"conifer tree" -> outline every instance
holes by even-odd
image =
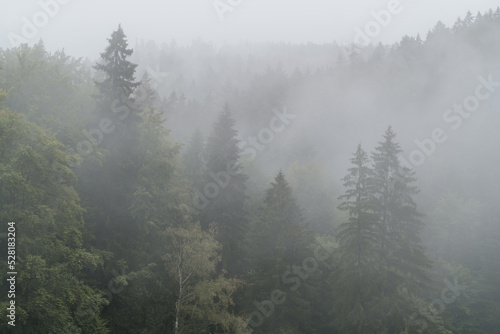
[[[419,191],[412,183],[416,181],[414,172],[400,165],[398,155],[401,151],[399,144],[394,141],[395,134],[389,126],[384,136],[384,141],[379,143],[372,154],[373,168],[369,167],[370,161],[367,155],[359,145],[352,162],[353,166],[344,180],[344,185],[347,189],[345,194],[339,198],[343,200],[338,209],[349,211],[349,222],[341,224],[338,236],[340,259],[340,266],[332,273],[340,288],[336,293],[336,300],[333,311],[339,316],[334,323],[342,332],[363,333],[373,333],[384,329],[388,332],[398,332],[404,329],[404,317],[414,311],[413,299],[417,298],[423,287],[429,287],[428,272],[430,265],[420,241],[419,234],[423,225],[412,196]]]
[[[257,333],[304,332],[312,332],[315,325],[311,318],[316,311],[312,301],[321,299],[319,289],[320,283],[318,282],[319,264],[303,260],[311,259],[314,253],[312,249],[313,241],[312,233],[307,231],[304,217],[301,209],[294,198],[292,189],[286,180],[284,174],[280,171],[267,191],[259,214],[255,219],[249,239],[249,246],[252,256],[248,260],[249,273],[246,278],[250,282],[250,288],[245,292],[249,310],[256,308],[260,303],[270,305],[268,299],[271,291],[283,291],[286,300],[281,304],[273,306],[272,319],[265,321],[255,329]]]
[[[399,144],[394,141],[395,135],[390,126],[385,132],[384,141],[379,143],[372,155],[374,165],[373,174],[374,190],[377,201],[377,210],[379,217],[379,245],[383,263],[392,272],[403,282],[405,282],[415,290],[420,285],[428,283],[427,271],[430,267],[430,260],[426,257],[419,235],[424,226],[413,198],[420,191],[413,184],[416,180],[414,171],[400,165],[398,156],[402,151]]]
[[[135,80],[135,70],[137,66],[126,59],[132,55],[133,50],[128,48],[128,43],[124,32],[120,24],[117,30],[112,33],[111,38],[108,39],[109,44],[101,55],[101,62],[94,67],[97,71],[102,71],[105,76],[104,81],[95,81],[96,86],[98,87],[101,99],[128,98],[139,84]]]
[[[271,187],[267,190],[262,208],[263,214],[261,221],[262,225],[260,228],[265,230],[263,237],[269,240],[274,249],[273,253],[273,257],[277,258],[281,257],[285,263],[291,263],[299,254],[301,245],[298,241],[304,231],[304,217],[301,210],[292,194],[292,190],[285,178],[281,170],[275,178],[274,182],[271,183]]]
[[[372,175],[372,171],[369,165],[369,157],[359,144],[351,162],[353,166],[349,170],[349,174],[343,178],[345,188],[347,188],[345,194],[339,197],[340,202],[339,209],[348,212],[350,217],[348,222],[339,225],[340,231],[337,237],[344,251],[345,261],[350,263],[355,267],[360,269],[372,261],[376,247],[378,218],[375,208],[375,201]]]
[[[247,229],[247,220],[244,205],[246,197],[245,193],[247,176],[242,171],[243,166],[239,163],[240,155],[240,150],[238,146],[237,131],[235,127],[235,122],[226,104],[223,112],[219,116],[212,133],[208,138],[206,147],[207,155],[205,182],[202,191],[209,201],[208,206],[200,212],[200,220],[203,227],[207,228],[211,223],[216,223],[218,230],[218,241],[223,245],[221,267],[231,273],[235,273],[241,270],[242,249],[241,245]]]
[[[101,61],[95,68],[105,76],[103,80],[96,80],[95,84],[100,92],[97,98],[97,111],[94,115],[92,124],[95,128],[87,130],[96,140],[93,144],[96,155],[85,159],[78,173],[80,178],[84,178],[90,181],[81,185],[82,198],[89,203],[88,217],[96,231],[114,236],[111,238],[98,238],[105,248],[109,248],[113,244],[122,244],[118,240],[122,238],[124,233],[136,234],[137,230],[129,216],[129,208],[132,203],[132,195],[135,189],[134,183],[140,163],[138,154],[140,137],[138,123],[130,121],[140,119],[139,109],[135,108],[129,98],[133,91],[139,84],[134,82],[134,73],[136,65],[131,63],[127,59],[133,51],[127,48],[127,40],[120,25],[117,31],[113,32],[105,51],[101,55]],[[105,133],[98,132],[100,122],[105,118],[111,121],[113,131]]]
[[[380,276],[378,265],[379,258],[377,250],[378,224],[378,215],[376,211],[372,171],[369,165],[370,161],[366,153],[359,144],[351,161],[352,167],[348,170],[349,174],[343,178],[346,193],[339,197],[340,202],[339,209],[349,212],[349,220],[339,226],[340,230],[337,237],[339,244],[340,264],[333,274],[333,278],[337,281],[335,293],[336,297],[333,311],[337,316],[334,323],[342,332],[359,333],[375,333],[378,323],[374,316],[374,302],[380,299],[380,293],[377,288],[377,281]]]

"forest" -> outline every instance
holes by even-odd
[[[500,131],[500,8],[481,13],[467,13],[449,27],[438,21],[425,36],[402,36],[398,43],[383,45],[244,42],[219,46],[198,38],[188,45],[127,39],[125,24],[108,33],[106,48],[92,60],[47,50],[43,42],[0,49],[0,247],[4,255],[0,268],[4,274],[13,271],[6,254],[15,254],[15,280],[8,275],[0,282],[0,307],[3,311],[0,333],[31,334],[160,334],[215,333],[329,334],[333,333],[384,334],[491,334],[500,332]]]

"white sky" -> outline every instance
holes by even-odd
[[[346,0],[342,1],[326,0],[135,0],[0,0],[0,47],[10,47],[9,35],[15,34],[26,39],[30,45],[42,38],[48,50],[53,51],[64,48],[69,55],[94,59],[104,50],[111,32],[121,23],[132,47],[137,39],[170,42],[173,38],[181,45],[199,37],[206,41],[212,41],[217,43],[245,41],[273,41],[326,43],[334,41],[348,43],[353,42],[356,27],[363,29],[368,22],[375,21],[370,12],[387,9],[390,2],[400,2],[401,13],[392,16],[390,23],[370,40],[375,42],[391,43],[397,41],[404,35],[415,35],[419,33],[424,37],[429,29],[439,20],[451,26],[459,16],[463,17],[468,9],[475,13],[500,6],[500,0]],[[58,3],[59,11],[45,23],[41,5],[51,3]],[[226,12],[222,22],[214,8],[214,2],[235,4],[234,10]],[[26,19],[33,23],[34,17],[38,18],[40,27],[37,32],[29,31],[33,36],[22,34]]]

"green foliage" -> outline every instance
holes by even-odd
[[[16,270],[19,274],[16,283],[17,325],[12,332],[19,333],[59,332],[68,324],[85,332],[93,332],[94,329],[101,328],[104,334],[99,309],[105,302],[97,291],[88,286],[83,280],[87,271],[92,271],[102,264],[102,257],[83,248],[82,234],[84,225],[79,199],[73,188],[76,180],[75,176],[67,166],[67,157],[62,145],[54,137],[35,125],[26,121],[23,116],[8,110],[0,110],[0,220],[4,222],[11,221],[16,222]],[[75,310],[88,298],[98,300],[91,308],[93,317],[85,319]],[[64,166],[56,171],[53,167],[54,163]],[[8,291],[4,280],[1,284],[3,291]],[[4,264],[1,270],[8,271]],[[4,295],[1,304],[5,305]],[[6,322],[2,324],[5,330]]]
[[[58,139],[64,144],[73,146],[81,136],[81,124],[86,113],[93,108],[93,100],[90,96],[93,90],[89,69],[81,61],[67,55],[62,50],[51,54],[46,51],[43,43],[39,42],[32,47],[25,44],[12,49],[0,50],[0,88],[9,93],[5,100],[5,106],[25,115],[29,121],[35,122],[39,125],[55,133]]]
[[[378,234],[383,265],[401,279],[400,284],[405,280],[406,288],[415,293],[424,287],[428,287],[429,282],[428,271],[431,267],[431,263],[424,253],[424,249],[421,243],[420,234],[424,226],[420,218],[422,214],[418,212],[413,198],[419,191],[417,187],[412,185],[416,180],[414,171],[400,165],[398,156],[402,151],[398,143],[394,142],[395,134],[390,126],[383,136],[384,141],[379,143],[372,155],[374,165],[373,172],[374,194],[377,199],[377,212],[380,220],[379,224],[380,230]]]
[[[118,29],[112,33],[111,38],[108,39],[108,45],[103,53],[101,53],[101,62],[97,64],[94,68],[103,73],[105,77],[102,81],[95,81],[100,93],[100,99],[111,100],[118,98],[128,98],[139,84],[135,82],[134,76],[137,65],[127,60],[132,54],[133,50],[128,48],[128,41],[120,24]]]
[[[185,186],[179,180],[179,169],[178,156],[180,145],[170,140],[169,131],[164,128],[161,121],[162,113],[158,113],[151,107],[147,107],[140,115],[142,120],[139,129],[137,160],[140,164],[135,176],[136,182],[130,211],[133,217],[144,222],[151,222],[160,226],[166,226],[165,218],[169,219],[168,225],[175,224],[177,218],[181,215],[180,210],[181,204],[187,200]]]
[[[216,267],[221,258],[220,254],[221,246],[215,239],[216,232],[214,228],[207,232],[203,231],[198,223],[192,223],[185,226],[167,228],[165,232],[166,241],[171,245],[168,253],[164,254],[164,259],[168,274],[176,283],[178,291],[175,306],[175,333],[189,333],[212,327],[224,330],[235,330],[241,327],[246,328],[241,323],[245,324],[242,319],[233,315],[229,311],[234,304],[232,297],[240,283],[237,279],[227,279],[222,275],[212,279],[215,275]]]
[[[431,287],[429,275],[430,262],[426,256],[419,237],[423,224],[419,219],[421,215],[416,209],[412,196],[417,193],[417,188],[410,184],[415,181],[414,173],[399,165],[398,155],[401,151],[398,144],[394,142],[395,135],[390,126],[384,136],[385,140],[378,145],[372,154],[374,167],[370,168],[368,156],[359,145],[354,157],[351,161],[353,167],[349,169],[349,174],[343,179],[346,192],[340,199],[339,209],[348,211],[350,216],[348,222],[341,224],[337,238],[339,242],[340,264],[332,276],[341,288],[337,293],[338,299],[333,308],[334,313],[341,316],[333,322],[343,331],[362,333],[370,333],[384,327],[388,332],[404,330],[404,319],[415,307],[415,299],[423,289]]]
[[[238,145],[237,132],[235,128],[235,121],[226,105],[224,111],[220,113],[214,126],[212,134],[208,138],[206,147],[207,153],[206,172],[202,191],[206,192],[205,185],[213,185],[217,190],[211,190],[214,194],[206,194],[210,199],[207,206],[199,213],[201,225],[206,229],[211,223],[216,223],[218,232],[217,239],[223,246],[221,268],[232,274],[241,273],[242,269],[241,259],[243,255],[241,245],[248,227],[244,206],[246,197],[245,193],[247,176],[243,173],[240,161],[240,150]]]
[[[333,311],[338,316],[335,322],[340,330],[359,333],[369,333],[380,327],[382,319],[376,319],[374,312],[378,306],[374,301],[380,301],[382,297],[378,287],[380,277],[377,273],[379,267],[380,255],[377,245],[379,239],[378,230],[379,222],[376,204],[375,191],[373,179],[373,172],[368,165],[369,161],[368,156],[359,144],[357,150],[351,160],[352,166],[349,170],[349,174],[343,179],[346,190],[345,194],[338,199],[342,201],[339,206],[340,210],[348,211],[350,216],[348,222],[341,224],[337,239],[339,243],[340,265],[334,273],[333,277],[339,283],[335,285],[338,290]]]
[[[306,230],[302,211],[296,202],[291,188],[285,179],[284,174],[280,171],[267,190],[261,207],[252,225],[252,230],[247,241],[250,257],[247,261],[249,266],[246,278],[250,283],[245,292],[246,311],[250,313],[255,310],[255,304],[268,299],[272,291],[279,290],[286,294],[284,304],[276,305],[271,319],[267,320],[260,326],[254,329],[256,333],[278,332],[283,329],[294,330],[294,332],[309,331],[316,327],[311,322],[311,318],[316,316],[317,308],[310,302],[319,296],[318,285],[319,270],[305,271],[303,265],[305,259],[313,255],[314,240],[311,232]]]
[[[434,155],[423,168],[426,185],[421,198],[426,216],[417,211],[415,174],[400,165],[395,134],[390,127],[370,157],[358,146],[344,182],[345,192],[337,201],[330,197],[336,189],[320,163],[336,162],[351,128],[318,128],[315,137],[325,140],[315,147],[305,135],[294,140],[290,150],[278,141],[298,133],[282,136],[270,111],[286,102],[307,111],[307,118],[347,125],[349,112],[368,107],[377,111],[376,116],[394,118],[414,107],[417,120],[430,116],[428,101],[438,99],[449,81],[465,82],[457,91],[461,94],[478,73],[495,73],[499,50],[500,9],[476,15],[469,12],[450,29],[439,21],[426,38],[406,36],[396,45],[349,49],[348,61],[341,46],[272,46],[287,57],[285,64],[267,68],[257,57],[228,57],[200,41],[187,48],[163,47],[159,57],[144,52],[138,68],[121,25],[111,36],[92,77],[89,61],[76,60],[62,52],[48,53],[42,43],[0,50],[0,219],[5,233],[5,222],[16,221],[17,234],[16,328],[0,325],[0,332],[27,333],[239,333],[420,333],[495,333],[498,329],[500,289],[498,178],[493,166],[498,162],[494,134],[497,119],[489,114],[445,156]],[[256,160],[243,161],[239,133],[250,135],[264,124],[272,129],[275,142],[265,147],[245,142],[246,148],[260,152]],[[136,83],[134,71],[158,64],[176,78],[157,93],[146,74]],[[193,186],[205,195],[208,183],[218,186],[217,194],[210,193],[206,208],[188,216],[189,190]],[[183,140],[195,128],[199,128],[180,161],[181,144],[173,141],[166,126]],[[277,290],[283,291],[284,301],[268,313],[259,308]],[[223,99],[232,102],[234,118],[226,105],[205,142],[204,136]],[[268,173],[282,166],[289,171],[290,186],[281,171],[268,188]],[[91,154],[65,152],[85,140],[91,144]],[[106,118],[112,121],[114,129],[101,136],[95,131]],[[328,244],[327,260],[316,260],[317,244]],[[257,311],[264,313],[262,326],[248,327]],[[375,99],[369,103],[357,103],[365,88]],[[321,50],[328,53],[325,69],[317,64]],[[483,101],[486,111],[493,110],[498,100]],[[331,55],[338,52],[339,65],[331,69]],[[201,56],[205,62],[200,70],[190,68]],[[0,308],[7,308],[7,297],[0,296]],[[476,163],[471,173],[463,158]],[[437,302],[444,302],[445,309],[436,311]],[[338,227],[337,239],[331,237],[333,227]],[[425,254],[432,254],[433,270]],[[0,263],[0,270],[7,273],[6,263]],[[0,288],[8,291],[5,279]]]

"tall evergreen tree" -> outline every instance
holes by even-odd
[[[298,242],[304,232],[305,223],[301,208],[298,205],[292,193],[292,189],[286,180],[282,171],[280,171],[275,178],[270,187],[266,192],[262,208],[262,214],[258,228],[261,232],[262,242],[267,238],[268,244],[272,246],[272,252],[271,257],[275,259],[280,259],[285,263],[289,263],[298,258],[302,244]]]
[[[404,319],[416,309],[414,304],[423,288],[431,286],[428,271],[430,267],[430,261],[425,255],[419,236],[422,227],[421,216],[412,197],[419,190],[411,184],[416,181],[413,172],[400,166],[398,158],[401,148],[394,140],[395,134],[389,126],[384,136],[384,141],[377,146],[372,154],[373,168],[369,167],[370,160],[360,146],[352,160],[353,166],[344,180],[347,189],[339,208],[349,212],[349,222],[341,225],[339,235],[340,265],[335,271],[333,276],[338,282],[340,289],[336,294],[338,298],[333,311],[338,315],[335,322],[337,327],[343,332],[370,333],[381,331],[398,332],[407,328]]]
[[[135,80],[135,70],[137,65],[130,62],[128,59],[132,54],[133,50],[128,48],[128,43],[124,32],[120,24],[117,30],[112,33],[111,38],[108,39],[108,45],[103,53],[101,53],[101,62],[94,67],[97,71],[102,71],[105,76],[104,80],[100,81],[95,81],[96,86],[98,87],[101,99],[105,99],[128,98],[139,84]]]
[[[380,248],[382,252],[395,247],[390,244],[394,242],[393,235],[395,228],[396,221],[392,220],[390,208],[390,199],[395,199],[394,195],[394,185],[397,177],[399,177],[400,166],[399,165],[398,156],[402,151],[399,145],[393,141],[395,135],[389,126],[384,136],[384,141],[379,143],[372,154],[372,158],[374,162],[373,179],[373,190],[376,194],[379,203],[378,208],[381,220],[379,226],[380,229],[378,235],[380,242]]]
[[[384,141],[379,143],[372,155],[374,164],[373,177],[375,195],[377,199],[377,209],[380,219],[379,228],[379,243],[383,264],[409,286],[414,293],[424,284],[429,282],[427,271],[431,266],[430,261],[425,254],[420,237],[420,233],[424,226],[421,220],[422,214],[418,212],[416,204],[412,198],[420,191],[413,184],[416,180],[414,171],[400,165],[398,156],[402,151],[399,144],[394,141],[396,135],[390,126],[385,132]]]
[[[129,121],[139,119],[139,109],[135,107],[129,97],[138,84],[134,82],[134,73],[136,65],[130,63],[127,59],[133,50],[128,49],[125,35],[120,25],[117,31],[113,32],[105,51],[101,54],[102,60],[95,68],[104,74],[104,80],[94,81],[100,93],[97,99],[97,112],[93,117],[93,129],[85,129],[93,138],[94,154],[85,159],[78,171],[79,176],[89,181],[80,185],[82,196],[89,206],[88,215],[89,219],[94,225],[95,231],[101,231],[106,237],[98,239],[107,250],[112,245],[122,244],[115,239],[123,233],[137,233],[128,211],[131,204],[134,191],[134,183],[140,163],[139,153],[139,130],[138,123]],[[106,118],[112,122],[111,131],[104,133],[99,130],[100,122]]]
[[[161,265],[165,242],[160,233],[168,227],[182,225],[184,218],[183,202],[187,194],[178,173],[178,156],[180,145],[170,140],[168,131],[163,125],[162,113],[157,111],[157,94],[151,86],[147,75],[138,87],[133,81],[134,65],[127,60],[131,50],[126,49],[125,37],[120,27],[110,40],[110,44],[102,55],[102,63],[110,65],[103,69],[107,79],[97,84],[101,95],[97,103],[102,113],[94,116],[110,118],[113,122],[113,131],[104,134],[99,153],[84,160],[79,172],[82,181],[80,188],[87,206],[87,218],[91,223],[90,228],[94,246],[110,251],[114,255],[95,279],[104,284],[111,281],[125,291],[104,310],[113,332],[150,330],[154,333],[164,332],[168,321],[173,316],[169,311],[174,305],[168,301],[171,286]],[[104,108],[108,107],[114,115],[110,117]],[[116,270],[122,267],[122,273],[116,278]],[[119,68],[118,63],[125,68]]]
[[[317,287],[321,284],[317,280],[319,270],[316,263],[307,262],[307,269],[303,262],[314,254],[312,247],[314,241],[311,232],[307,231],[303,214],[293,195],[293,191],[286,180],[284,174],[280,171],[267,191],[259,214],[255,219],[248,241],[251,256],[248,260],[248,273],[246,277],[250,287],[246,292],[246,296],[248,311],[252,312],[259,303],[268,299],[271,291],[282,291],[285,295],[285,301],[281,304],[275,305],[271,318],[255,328],[255,333],[305,333],[314,332],[316,325],[313,320],[315,316],[313,301],[321,298]]]
[[[222,268],[232,273],[241,272],[242,249],[241,245],[247,229],[247,220],[244,208],[247,176],[242,172],[243,168],[239,162],[240,156],[240,150],[238,146],[237,131],[235,127],[235,122],[226,104],[223,112],[219,116],[212,133],[207,142],[207,156],[205,180],[205,184],[202,190],[209,201],[208,206],[201,211],[200,218],[203,227],[207,228],[211,223],[216,223],[218,230],[218,240],[222,245]]]
[[[379,258],[377,250],[378,232],[378,214],[376,210],[376,202],[372,175],[372,171],[369,165],[370,161],[366,153],[359,144],[351,161],[352,166],[349,170],[349,174],[343,178],[346,189],[345,194],[339,197],[340,202],[339,209],[348,212],[349,220],[339,226],[339,232],[337,236],[339,244],[340,264],[332,276],[337,281],[335,293],[336,297],[333,311],[336,316],[334,323],[342,332],[357,333],[371,333],[376,332],[380,325],[381,320],[375,316],[375,302],[381,298],[377,287],[380,274],[378,266]]]
[[[359,144],[351,162],[353,166],[349,170],[349,174],[343,178],[346,193],[338,198],[341,202],[338,208],[343,211],[347,211],[349,215],[349,221],[339,226],[340,231],[337,236],[341,249],[346,250],[343,253],[345,262],[350,263],[361,272],[363,267],[372,263],[376,247],[378,218],[376,211],[372,173],[369,163],[369,159],[367,154]]]

